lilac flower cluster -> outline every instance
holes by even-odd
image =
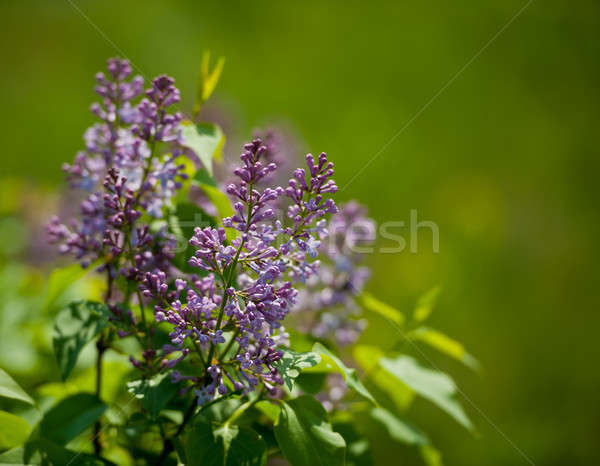
[[[306,332],[319,339],[330,339],[342,346],[354,343],[364,329],[365,321],[358,318],[362,312],[356,302],[356,297],[361,294],[370,276],[370,268],[360,265],[364,255],[365,247],[371,244],[374,239],[375,227],[373,221],[367,218],[366,209],[356,202],[352,201],[341,205],[339,213],[332,217],[327,227],[329,233],[328,240],[319,250],[328,257],[327,263],[321,265],[318,275],[311,278],[304,289],[300,292],[298,305],[294,310],[302,314]]]
[[[307,170],[298,168],[285,191],[282,187],[257,189],[257,185],[276,170],[276,163],[263,160],[268,149],[259,138],[245,145],[241,157],[242,165],[233,171],[239,181],[228,185],[227,192],[234,200],[234,216],[223,219],[223,225],[238,232],[237,237],[228,244],[224,228],[197,228],[189,243],[197,249],[189,263],[208,274],[203,278],[194,278],[190,281],[177,280],[175,296],[170,300],[164,275],[147,273],[141,288],[143,295],[156,299],[155,320],[169,322],[173,327],[166,353],[177,353],[175,358],[167,358],[165,364],[175,365],[194,350],[206,366],[206,378],[198,383],[195,392],[201,404],[217,393],[224,394],[230,389],[250,391],[261,382],[271,394],[283,380],[273,365],[283,355],[277,347],[285,343],[287,335],[281,323],[296,301],[297,291],[293,286],[293,281],[306,280],[318,271],[318,261],[313,261],[321,240],[327,235],[323,216],[338,211],[329,195],[338,189],[331,178],[334,166],[323,153],[315,160],[311,154],[306,156]],[[289,226],[275,219],[273,206],[284,193],[292,202],[288,210]],[[186,377],[177,372],[176,378]]]
[[[139,76],[131,77],[132,70],[128,61],[116,58],[108,60],[108,74],[98,73],[96,91],[102,102],[93,104],[91,110],[101,120],[87,130],[84,137],[87,148],[77,154],[72,165],[64,164],[63,169],[74,192],[85,197],[81,203],[79,217],[64,225],[57,217],[52,218],[46,228],[52,242],[59,243],[59,252],[74,255],[84,267],[101,257],[108,260],[112,274],[122,266],[116,258],[124,254],[131,258],[131,263],[124,272],[130,279],[140,270],[163,269],[172,255],[173,240],[162,230],[151,232],[148,223],[140,225],[139,219],[143,215],[150,217],[162,217],[185,176],[175,158],[182,154],[179,125],[182,118],[179,113],[168,113],[168,107],[179,101],[179,91],[175,88],[173,79],[163,75],[155,78],[139,103],[134,103],[143,93],[143,79]]]

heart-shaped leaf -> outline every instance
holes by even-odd
[[[200,123],[196,124],[187,120],[181,121],[181,133],[183,140],[183,145],[193,151],[198,157],[207,171],[212,176],[213,171],[212,164],[213,159],[221,157],[221,153],[225,142],[225,136],[219,126],[211,123]]]

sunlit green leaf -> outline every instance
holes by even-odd
[[[220,226],[222,226],[222,219],[226,217],[231,217],[234,213],[230,199],[217,186],[213,179],[204,172],[199,170],[194,180],[194,184],[200,188],[214,207],[219,215],[217,220]],[[237,231],[231,228],[226,228],[227,239],[231,241],[237,237]]]
[[[208,184],[201,184],[200,186],[208,198],[214,206],[219,214],[219,220],[225,217],[229,217],[233,215],[233,208],[230,201],[228,197],[217,188]]]
[[[225,142],[225,136],[219,126],[211,123],[194,123],[188,120],[181,121],[181,133],[183,140],[183,145],[193,151],[198,157],[207,171],[212,176],[213,172],[212,163],[213,159],[218,159],[222,157],[221,153]]]
[[[220,57],[212,71],[210,71],[210,52],[207,51],[203,53],[201,64],[201,75],[199,80],[196,101],[194,108],[195,113],[199,112],[200,107],[212,94],[219,80],[225,61],[225,57]]]
[[[275,367],[283,379],[289,390],[292,390],[294,384],[294,380],[298,377],[303,369],[313,367],[319,363],[321,359],[320,355],[312,352],[304,353],[297,353],[289,349],[284,349],[281,359],[274,364]]]
[[[9,374],[4,371],[5,370],[0,369],[0,397],[8,398],[18,400],[31,404],[35,404],[34,400],[25,392]]]
[[[30,426],[25,420],[18,416],[4,411],[0,411],[0,452],[6,451],[23,444],[29,436],[30,430]]]
[[[64,399],[48,411],[45,415],[40,424],[40,433],[41,437],[46,438],[61,445],[64,445],[88,428],[103,414],[107,406],[98,399],[95,395],[82,393]]]
[[[433,310],[438,296],[440,291],[440,287],[434,287],[420,298],[417,303],[416,307],[413,313],[413,319],[417,322],[421,322],[427,319]]]
[[[280,413],[280,409],[279,405],[266,400],[258,401],[254,406],[271,421],[274,422],[276,421]]]
[[[379,360],[381,367],[407,385],[417,393],[435,404],[451,416],[462,425],[469,430],[473,430],[473,425],[465,413],[462,407],[456,398],[457,390],[455,383],[447,374],[422,367],[412,358],[408,356],[403,355],[393,358],[384,357]]]
[[[54,309],[58,301],[65,292],[73,283],[81,278],[91,270],[96,269],[101,262],[102,261],[98,260],[84,269],[80,264],[74,264],[61,268],[54,269],[49,275],[44,308],[45,312],[50,312]]]
[[[321,355],[321,363],[314,367],[314,371],[318,371],[321,366],[327,371],[334,371],[340,373],[343,377],[348,387],[354,390],[362,396],[376,405],[376,401],[366,388],[362,383],[355,369],[349,368],[335,355],[320,343],[316,343],[313,347],[312,351]]]
[[[235,425],[230,425],[226,423],[222,425],[202,421],[195,423],[185,440],[185,455],[190,466],[261,466],[266,464],[266,445],[261,437],[251,429]]]
[[[387,304],[378,300],[368,293],[364,292],[360,298],[360,302],[365,309],[380,315],[387,319],[388,319],[400,326],[405,322],[405,318],[402,312]]]
[[[156,419],[160,411],[176,393],[179,387],[171,382],[170,374],[166,373],[161,373],[151,378],[133,381],[127,384],[128,391],[141,401],[142,406],[147,410],[152,419]]]
[[[413,390],[404,383],[378,365],[379,360],[384,354],[380,348],[374,346],[362,345],[356,345],[353,350],[353,355],[356,361],[365,372],[365,377],[379,389],[387,395],[401,411],[406,410],[415,397],[415,391]]]
[[[473,356],[466,352],[465,348],[461,343],[434,329],[426,327],[420,327],[409,333],[409,337],[413,339],[422,341],[436,349],[458,360],[474,370],[479,370],[479,363]]]
[[[92,366],[63,382],[52,382],[41,385],[36,390],[39,395],[43,397],[51,397],[57,402],[71,395],[82,392],[92,392],[95,390],[96,374],[96,368]],[[131,371],[131,365],[122,361],[108,360],[105,359],[103,363],[103,374],[101,398],[108,402],[116,402],[119,396],[126,392],[124,380]]]
[[[54,328],[53,345],[56,358],[61,371],[62,379],[66,379],[74,367],[80,353],[84,346],[98,335],[108,324],[109,310],[104,304],[90,301],[79,301],[68,304],[70,305],[61,311],[57,317]]]
[[[321,404],[311,396],[305,395],[287,402],[283,402],[278,422],[275,426],[275,435],[282,452],[288,461],[294,466],[313,466],[314,464],[332,466],[345,464],[345,442],[341,435],[333,431],[327,419],[325,410]]]
[[[424,462],[428,466],[443,466],[442,457],[441,452],[431,445],[421,445],[420,448],[420,452]]]
[[[181,180],[181,188],[177,189],[176,199],[177,203],[188,200],[189,190],[193,179],[196,174],[196,167],[194,163],[186,154],[175,157],[174,164],[178,166],[183,166],[183,169],[180,169],[179,173],[184,174],[188,177],[184,180]]]

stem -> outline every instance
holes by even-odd
[[[226,291],[230,287],[232,283],[236,265],[245,243],[245,238],[242,238],[240,245],[236,253],[236,255],[230,266],[229,275],[226,284],[223,280],[224,289],[223,292],[223,296],[215,328],[215,331],[219,330],[222,322],[224,311],[228,298]],[[246,234],[248,233],[252,217],[253,203],[253,184],[251,181],[248,186],[248,191],[249,199],[246,228]],[[207,359],[207,365],[211,365],[216,345],[211,343]],[[225,275],[225,269],[224,267],[222,277]]]
[[[171,438],[165,439],[162,451],[156,463],[157,466],[162,464],[166,460],[170,453],[174,451],[174,447],[173,440],[181,434],[187,424],[193,416],[198,403],[197,398],[194,398],[191,404],[188,408],[185,414],[182,422],[175,433]]]
[[[239,335],[240,331],[241,330],[237,329],[236,330],[232,336],[225,349],[221,352],[220,357],[225,357],[235,341],[236,337]]]
[[[102,361],[103,355],[107,348],[102,335],[101,335],[96,344],[97,349],[96,370],[96,385],[95,390],[96,396],[100,399],[101,395],[102,379]],[[100,436],[102,428],[100,418],[94,424],[93,444],[94,448],[94,452],[96,456],[100,456],[102,447],[100,440]]]
[[[96,376],[95,393],[99,400],[101,398],[102,380],[102,362],[103,356],[108,347],[108,346],[104,339],[104,334],[101,334],[96,343],[97,352],[96,365]],[[102,428],[100,418],[94,424],[93,442],[94,452],[96,456],[100,456],[102,447],[100,440],[100,436]],[[107,264],[107,288],[104,299],[107,306],[108,305],[112,295],[112,291],[113,279],[110,268],[110,264]]]
[[[239,417],[247,410],[255,404],[261,399],[262,393],[262,389],[254,399],[250,400],[238,407],[238,408],[224,424],[227,426],[233,422]]]
[[[141,319],[144,329],[145,337],[147,346],[151,346],[151,333],[147,324],[145,313],[145,310],[141,293],[138,288],[136,291],[136,295],[139,302],[140,309]],[[150,343],[150,345],[147,344]]]

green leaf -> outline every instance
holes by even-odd
[[[274,366],[280,374],[289,390],[292,390],[294,384],[294,380],[298,377],[303,369],[316,366],[321,360],[319,354],[311,352],[301,353],[297,353],[289,349],[284,349],[282,358],[274,364]]]
[[[443,466],[441,454],[434,446],[430,445],[422,445],[420,448],[421,455],[424,461],[427,466]]]
[[[57,302],[65,292],[73,283],[81,278],[91,270],[93,270],[99,266],[102,260],[98,260],[84,269],[80,264],[74,264],[61,268],[54,269],[49,275],[44,308],[44,312],[49,312],[53,310]]]
[[[174,396],[178,389],[178,385],[171,382],[170,374],[166,373],[161,373],[149,379],[138,380],[127,383],[128,391],[141,401],[142,406],[147,410],[152,419],[156,419],[161,409],[163,409],[170,399]]]
[[[98,335],[108,324],[109,309],[103,304],[91,301],[77,301],[69,304],[69,306],[61,311],[57,317],[54,328],[53,345],[56,358],[61,371],[62,379],[66,379],[74,367],[80,353],[84,346]]]
[[[23,444],[28,439],[30,432],[30,426],[25,420],[18,416],[4,411],[0,411],[0,452],[6,451]]]
[[[315,367],[315,372],[321,366],[325,366],[326,369],[332,369],[341,374],[343,377],[348,387],[354,390],[362,396],[374,404],[377,404],[375,400],[360,380],[358,375],[355,369],[349,368],[335,355],[321,344],[316,342],[313,347],[312,351],[321,355],[321,363]]]
[[[193,179],[195,181],[197,185],[201,186],[202,185],[207,185],[215,187],[217,187],[217,184],[213,177],[204,169],[199,169],[196,173]]]
[[[22,462],[16,464],[39,464],[38,458],[42,458],[41,464],[77,466],[114,465],[114,463],[80,451],[72,451],[52,441],[42,437],[39,437],[27,443],[21,452],[16,451],[13,457],[16,461],[20,456]]]
[[[226,217],[231,217],[234,213],[230,199],[217,187],[213,179],[205,171],[199,171],[194,179],[194,184],[202,190],[208,199],[215,208],[217,212],[219,225],[222,226],[222,219]],[[237,231],[231,228],[226,228],[227,239],[231,242],[238,235]]]
[[[422,367],[411,357],[402,355],[394,358],[382,357],[379,362],[381,367],[407,385],[417,393],[435,404],[451,416],[459,423],[469,430],[473,430],[473,426],[459,402],[455,398],[457,391],[455,383],[447,374]]]
[[[435,287],[429,291],[425,294],[418,300],[417,305],[413,313],[413,319],[417,322],[421,322],[427,319],[431,313],[435,304],[440,291],[440,287]]]
[[[378,361],[383,355],[383,351],[379,348],[373,346],[363,345],[356,345],[353,350],[353,357],[365,372],[366,378],[389,397],[394,403],[401,412],[409,407],[415,396],[415,392],[404,383],[379,366]]]
[[[280,412],[280,408],[278,404],[271,402],[267,400],[262,400],[258,402],[253,406],[257,409],[268,418],[271,422],[275,422],[278,417]]]
[[[442,466],[441,455],[437,449],[431,444],[429,439],[425,433],[407,421],[401,419],[383,408],[378,407],[371,410],[370,414],[373,419],[385,427],[388,433],[393,440],[410,445],[417,446],[425,463],[429,466]]]
[[[474,370],[479,370],[480,366],[478,361],[473,356],[466,352],[465,348],[461,343],[434,329],[426,327],[420,327],[409,333],[410,338],[424,342],[436,349],[456,359],[464,364]]]
[[[311,394],[315,395],[319,393],[324,389],[327,379],[327,373],[313,373],[303,372],[295,381],[295,385],[304,393]]]
[[[213,172],[212,163],[213,159],[218,159],[222,158],[222,151],[225,141],[225,136],[219,126],[211,123],[200,123],[196,124],[188,120],[181,121],[181,133],[184,146],[192,150],[198,157],[207,171],[212,176]]]
[[[42,397],[51,397],[57,402],[71,395],[83,392],[94,393],[96,380],[96,366],[91,366],[72,376],[66,382],[52,382],[41,385],[37,387],[36,392]],[[110,404],[117,402],[119,398],[126,394],[125,380],[131,380],[128,376],[131,372],[131,364],[125,357],[121,360],[105,360],[103,363],[103,376],[101,394],[101,399]]]
[[[64,399],[48,411],[45,415],[40,424],[40,432],[41,436],[59,444],[63,446],[93,424],[103,414],[107,407],[99,398],[91,394],[81,393]]]
[[[219,215],[219,221],[221,224],[221,219],[225,217],[229,217],[233,215],[234,211],[229,198],[216,187],[205,183],[203,183],[198,185],[203,191],[214,206],[217,211]]]
[[[425,434],[409,423],[398,418],[388,411],[380,407],[375,407],[370,412],[371,417],[383,425],[388,432],[391,438],[399,442],[411,445],[422,445],[429,444],[429,440]]]
[[[191,184],[192,186],[192,181],[195,176],[197,171],[194,163],[187,155],[183,154],[175,158],[174,164],[178,166],[183,166],[183,169],[178,172],[184,174],[188,177],[184,180],[181,180],[181,188],[177,190],[176,199],[176,203],[187,201]]]
[[[32,458],[32,454],[26,450],[27,445],[25,446],[19,446],[8,451],[4,453],[0,454],[0,465],[4,466],[7,465],[26,465],[41,464],[41,457],[38,455]]]
[[[372,455],[371,444],[369,440],[359,432],[356,426],[357,423],[354,419],[349,422],[334,422],[333,426],[334,430],[341,434],[346,443],[346,464],[349,466],[373,466],[374,463]]]
[[[368,293],[364,292],[360,298],[360,302],[365,309],[378,314],[400,326],[404,325],[405,319],[403,313],[389,305],[378,300]]]
[[[210,51],[205,51],[202,57],[201,66],[201,75],[198,82],[197,99],[194,108],[194,112],[197,113],[201,106],[212,94],[218,82],[225,63],[225,57],[220,57],[212,71],[209,70],[210,58]]]
[[[9,374],[4,371],[5,370],[0,369],[0,397],[8,398],[17,400],[34,405],[35,403],[33,399],[25,392]]]
[[[312,466],[317,465],[332,466],[345,464],[345,441],[341,435],[333,431],[331,425],[327,420],[326,412],[320,402],[307,394],[287,402],[283,402],[279,419],[274,429],[275,436],[283,454],[293,466]]]
[[[195,423],[185,440],[185,454],[189,466],[201,465],[206,466],[261,466],[265,464],[267,456],[266,445],[262,438],[251,429],[235,425],[230,425],[226,423],[222,425],[203,421]]]

